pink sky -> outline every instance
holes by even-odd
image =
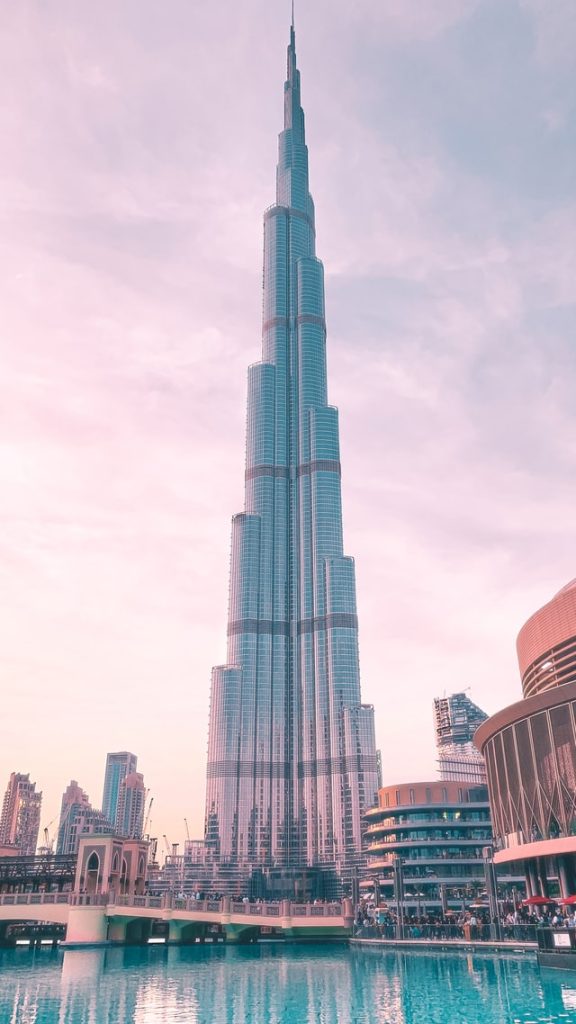
[[[4,700],[0,729],[0,789],[11,771],[29,771],[45,794],[43,824],[57,817],[62,792],[72,776],[100,803],[106,751],[133,749],[154,799],[152,832],[182,841],[186,815],[193,835],[201,835],[210,668],[225,659],[230,515],[242,508],[246,366],[260,356],[262,212],[272,201],[289,13],[282,3],[78,2],[25,0],[5,11],[0,51],[7,95],[2,106],[0,472],[0,659]],[[318,229],[318,252],[326,267],[330,399],[340,407],[346,551],[357,558],[363,698],[375,704],[385,783],[435,776],[431,707],[433,697],[470,686],[472,698],[490,713],[521,696],[514,641],[524,620],[575,574],[574,288],[576,253],[573,138],[576,24],[571,3],[526,0],[444,0],[340,3],[318,0],[297,13],[297,37]]]

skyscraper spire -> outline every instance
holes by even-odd
[[[212,679],[206,810],[206,840],[220,864],[244,871],[316,867],[342,875],[361,850],[361,813],[374,802],[378,783],[372,708],[361,704],[359,676],[354,561],[343,554],[338,411],[328,404],[323,269],[315,254],[314,205],[309,191],[308,160],[292,19],[284,95],[284,128],[279,137],[275,203],[264,216],[264,289],[261,361],[248,368],[245,511],[233,517],[227,664],[214,669]]]

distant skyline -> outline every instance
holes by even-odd
[[[26,0],[6,12],[0,46],[7,98],[0,111],[3,146],[0,298],[3,312],[0,393],[0,668],[5,704],[0,726],[0,787],[13,771],[28,773],[43,793],[42,826],[58,817],[62,793],[73,777],[98,806],[108,751],[134,750],[154,799],[152,832],[173,842],[202,834],[210,667],[225,656],[230,510],[242,507],[246,364],[260,358],[261,213],[271,202],[289,4],[250,0],[193,7],[181,0],[83,6]],[[564,0],[435,0],[345,5],[319,0],[295,11],[320,250],[326,268],[329,400],[340,408],[345,549],[356,557],[363,699],[374,702],[384,784],[436,775],[432,698],[470,687],[471,699],[491,713],[522,696],[514,643],[522,623],[575,575],[574,284],[576,278],[575,119],[576,17]]]

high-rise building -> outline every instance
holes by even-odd
[[[115,823],[116,819],[121,782],[128,775],[136,771],[137,767],[137,756],[126,751],[108,753],[106,761],[106,767],[102,803],[102,813],[110,822]]]
[[[375,802],[378,785],[373,708],[361,703],[354,560],[343,553],[338,412],[328,403],[323,268],[315,253],[314,206],[308,183],[308,156],[292,25],[284,97],[284,130],[280,133],[275,204],[264,214],[264,273],[262,361],[248,368],[245,511],[233,517],[227,663],[213,669],[207,770],[206,843],[220,863],[242,869],[246,878],[257,868],[318,869],[341,876],[361,849],[363,812]]]
[[[143,830],[145,798],[146,794],[143,775],[133,771],[121,781],[120,785],[115,824],[115,829],[118,835],[123,837],[141,839]]]
[[[483,757],[474,745],[473,738],[476,730],[489,716],[462,692],[434,700],[434,720],[440,775],[443,780],[464,781],[481,785],[486,783],[486,769]]]
[[[75,853],[77,848],[76,836],[77,820],[84,812],[90,808],[90,804],[88,796],[75,780],[71,780],[62,797],[61,809],[58,828],[56,854],[60,855],[71,853]],[[70,850],[71,846],[76,848]]]
[[[36,784],[30,782],[29,774],[11,773],[5,794],[0,819],[0,845],[14,846],[23,856],[33,856],[36,851],[40,821],[42,793],[35,790]]]
[[[56,854],[61,855],[71,855],[77,853],[80,836],[84,834],[102,834],[114,831],[114,826],[105,816],[102,812],[92,807],[88,797],[76,781],[72,780],[63,795],[58,829]]]

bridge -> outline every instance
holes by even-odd
[[[256,903],[232,900],[228,897],[212,900],[200,900],[190,897],[102,894],[70,893],[24,893],[0,894],[0,941],[9,924],[28,922],[60,924],[66,926],[66,947],[147,942],[153,922],[160,921],[167,923],[167,941],[171,943],[191,943],[202,940],[207,934],[216,930],[229,942],[248,942],[264,933],[273,933],[288,939],[317,938],[344,938],[351,934],[353,922],[352,902],[307,904],[288,901]]]

